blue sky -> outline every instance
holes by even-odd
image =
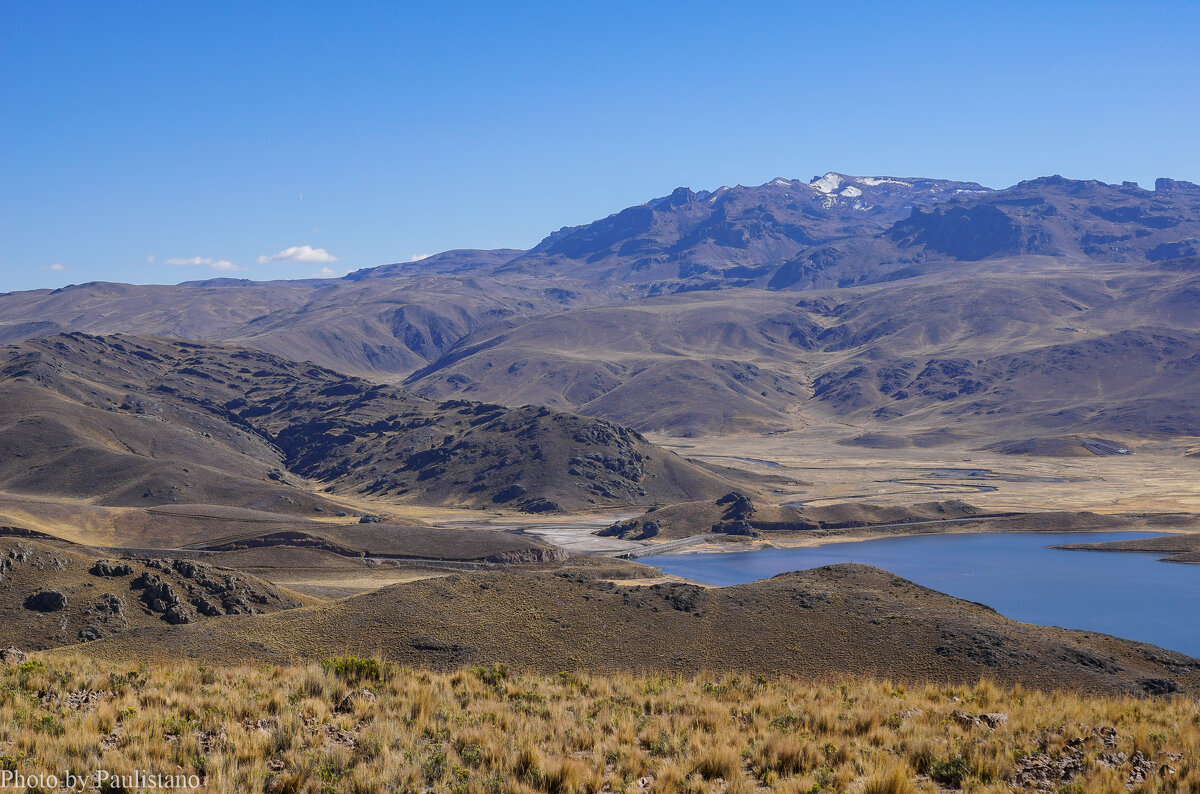
[[[1195,48],[1200,2],[951,2],[609,3],[27,2],[0,0],[0,290],[52,287],[93,280],[167,283],[225,275],[261,279],[338,273],[458,247],[528,247],[559,226],[581,224],[686,184],[697,189],[840,172],[972,179],[997,188],[1047,173],[1151,185],[1157,175],[1200,181],[1200,59]]]

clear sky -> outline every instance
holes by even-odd
[[[838,171],[858,175],[914,175],[975,180],[996,188],[1049,173],[1151,185],[1157,175],[1200,181],[1200,3],[1039,0],[1027,2],[596,2],[161,2],[0,0],[0,290],[52,287],[94,280],[166,283],[224,275],[262,279],[335,274],[457,247],[528,247],[559,226],[581,224],[686,185],[699,189]]]

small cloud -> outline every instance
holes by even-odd
[[[300,245],[287,248],[273,255],[266,255],[258,257],[257,264],[297,263],[327,263],[338,262],[337,258],[324,249],[320,248],[314,248],[308,245]]]
[[[429,253],[422,253],[420,254],[415,254],[410,258],[409,262],[417,262],[425,259],[433,255]]]
[[[150,264],[154,264],[156,262],[156,258],[154,255],[150,255],[146,257],[146,262]]]
[[[338,272],[327,266],[326,266],[310,276],[313,278],[340,278],[343,274]]]
[[[216,260],[206,257],[192,257],[190,258],[170,258],[165,260],[165,264],[173,266],[195,266],[208,267],[214,271],[228,272],[239,271],[243,269],[228,260]]]
[[[58,263],[54,263],[43,267],[43,269],[48,271],[59,272],[64,271],[69,269],[68,267],[62,264]]]

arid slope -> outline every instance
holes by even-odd
[[[433,402],[396,389],[255,351],[174,341],[72,334],[28,342],[7,351],[0,366],[0,448],[8,453],[0,464],[0,488],[14,492],[122,506],[198,503],[299,511],[330,508],[310,487],[314,481],[336,492],[382,496],[435,504],[509,507],[535,511],[609,504],[649,504],[720,493],[726,485],[719,476],[649,444],[638,433],[612,423],[533,407],[514,409],[465,401]]]
[[[1200,685],[1200,661],[1142,644],[1093,634],[1015,623],[987,608],[937,593],[871,567],[846,565],[788,574],[746,585],[711,589],[678,584],[628,588],[564,569],[561,574],[526,572],[464,575],[399,585],[339,602],[250,619],[232,618],[202,628],[136,630],[117,639],[88,644],[89,654],[126,660],[164,652],[205,660],[259,660],[277,662],[347,653],[376,654],[401,662],[442,667],[500,662],[535,670],[633,670],[787,672],[809,675],[858,673],[904,680],[972,681],[985,675],[999,681],[1100,692],[1192,691]]]

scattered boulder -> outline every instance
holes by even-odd
[[[101,560],[92,565],[88,572],[93,575],[103,577],[123,577],[133,574],[133,569],[129,564]]]
[[[1155,767],[1154,763],[1145,757],[1141,751],[1135,751],[1130,760],[1131,769],[1126,780],[1126,786],[1132,788],[1146,781],[1155,772]]]
[[[1054,759],[1045,753],[1039,753],[1022,758],[1017,764],[1011,780],[1014,785],[1020,788],[1027,788],[1046,791],[1058,791],[1062,784],[1067,783],[1083,771],[1084,763],[1084,753],[1082,749],[1076,749],[1070,753],[1064,752]]]
[[[190,560],[177,559],[172,562],[172,567],[180,576],[190,579],[195,578],[196,574],[202,571],[202,566]]]
[[[523,485],[517,484],[513,484],[499,491],[492,497],[492,501],[497,504],[503,504],[523,496],[527,493],[527,489]]]
[[[128,625],[125,603],[121,598],[113,594],[109,593],[101,596],[87,609],[85,615],[89,623],[76,634],[81,642],[90,642],[126,629]]]
[[[167,582],[159,581],[159,583],[148,589],[142,594],[142,599],[153,612],[165,613],[170,608],[179,603],[179,598],[174,588]]]
[[[28,655],[24,652],[14,647],[0,650],[0,663],[8,665],[13,665],[22,663],[28,660]]]
[[[82,643],[93,642],[105,636],[100,625],[95,623],[90,623],[77,633],[78,640]]]
[[[224,613],[222,609],[204,597],[197,597],[193,599],[192,604],[199,613],[207,617],[214,617],[223,615]]]
[[[1151,678],[1147,679],[1143,679],[1140,684],[1145,694],[1152,696],[1163,696],[1178,693],[1182,691],[1180,687],[1176,681],[1170,679],[1158,678]]]
[[[650,589],[665,589],[664,596],[675,610],[685,612],[696,612],[701,606],[705,596],[704,588],[691,585],[673,583],[665,585],[655,585]]]
[[[715,503],[720,506],[727,506],[722,518],[726,521],[744,521],[750,519],[755,513],[754,504],[748,495],[739,491],[733,491],[719,498]]]
[[[1007,713],[985,713],[978,716],[981,721],[990,728],[996,728],[1008,722],[1009,717]]]
[[[66,596],[61,592],[54,590],[43,590],[34,593],[27,597],[24,603],[26,609],[42,612],[57,612],[68,606]]]
[[[86,711],[91,709],[105,699],[111,696],[111,691],[89,690],[78,690],[66,694],[62,701],[63,705],[70,709],[78,711]]]
[[[376,703],[376,695],[368,689],[360,689],[352,691],[345,695],[337,706],[336,711],[343,713],[353,711],[356,703],[360,702],[371,704]]]
[[[194,621],[196,617],[196,613],[190,608],[184,604],[176,603],[168,607],[165,611],[164,618],[166,622],[172,625],[181,625],[190,623]]]
[[[561,506],[556,502],[552,500],[539,497],[527,500],[519,506],[523,512],[534,514],[548,512],[552,512],[561,510]]]
[[[969,714],[960,709],[956,709],[951,712],[950,716],[953,721],[964,727],[972,728],[981,726],[982,722],[978,716]]]
[[[118,617],[123,617],[125,613],[125,602],[120,598],[113,594],[106,594],[98,598],[91,607],[90,610],[96,613],[110,615]]]
[[[969,714],[960,709],[955,709],[950,716],[953,721],[965,727],[985,727],[993,729],[1006,723],[1009,718],[1007,713],[988,713],[976,715]]]
[[[751,522],[744,520],[737,520],[735,521],[727,521],[716,524],[712,528],[712,532],[717,533],[741,536],[756,537],[760,537],[761,533],[756,530]]]
[[[387,519],[385,516],[377,514],[369,514],[361,516],[359,523],[366,524],[387,523]]]
[[[130,585],[131,589],[141,589],[146,590],[157,586],[163,580],[159,576],[148,571],[145,571],[134,579]]]

